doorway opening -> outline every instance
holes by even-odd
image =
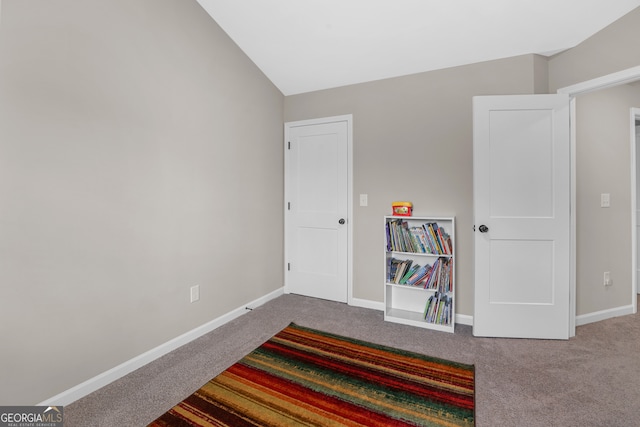
[[[631,194],[633,212],[632,213],[632,281],[631,286],[633,293],[631,300],[631,313],[610,313],[590,315],[578,321],[576,317],[576,275],[577,271],[576,252],[577,247],[576,240],[576,184],[577,180],[576,173],[576,96],[613,87],[640,81],[640,65],[570,86],[558,89],[558,93],[564,93],[569,95],[571,99],[571,189],[571,248],[571,272],[570,319],[572,335],[575,335],[575,326],[590,323],[623,314],[637,313],[637,284],[635,283],[637,258],[636,254],[635,231],[635,195]],[[635,161],[632,161],[632,186],[635,190]],[[632,154],[635,155],[635,143],[632,148]]]

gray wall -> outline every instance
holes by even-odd
[[[576,99],[577,127],[576,139],[577,207],[576,215],[577,227],[577,293],[577,314],[583,314],[632,305],[631,202],[630,107],[640,107],[640,87],[627,85],[617,87],[580,96]],[[600,208],[600,193],[611,193],[611,208]],[[604,271],[610,271],[613,285],[609,287],[603,286],[603,275]]]
[[[640,65],[640,51],[638,47],[640,43],[640,6],[572,49],[559,54],[549,59],[549,89],[554,94],[557,89],[630,68]]]
[[[0,335],[5,343],[0,360],[0,404],[30,404],[44,400],[282,286],[282,122],[350,113],[354,114],[354,227],[354,297],[382,302],[382,216],[389,213],[392,200],[412,200],[418,213],[458,217],[458,313],[473,315],[472,250],[472,163],[471,96],[487,94],[540,93],[640,64],[640,8],[582,44],[549,60],[528,55],[284,98],[193,0],[55,0],[3,0],[0,33]],[[591,273],[581,267],[601,258],[602,249],[581,249],[578,277],[578,315],[620,304],[614,288],[607,303],[582,291]],[[619,177],[609,182],[603,176],[592,194],[609,191],[617,209]],[[188,303],[189,286],[201,285],[201,301]],[[625,246],[627,235],[607,243],[610,252]],[[369,207],[358,207],[359,193],[369,193]],[[611,265],[614,284],[626,266]],[[587,157],[597,158],[597,152],[580,153],[579,168]],[[578,215],[580,228],[589,220],[586,211]],[[588,204],[593,196],[583,192],[578,202]],[[581,231],[578,240],[584,242],[588,231]],[[608,223],[612,218],[597,218],[598,223]],[[622,163],[623,148],[615,154]]]
[[[384,245],[383,216],[390,214],[392,200],[408,200],[413,202],[415,215],[456,215],[457,283],[457,313],[473,315],[472,248],[473,244],[472,223],[472,139],[471,100],[474,95],[535,93],[536,83],[546,79],[546,66],[542,70],[542,77],[535,74],[533,65],[541,59],[531,54],[518,57],[482,63],[293,96],[285,97],[285,121],[290,121],[352,113],[354,126],[354,246],[353,297],[375,301],[383,301],[383,273],[382,252]],[[361,192],[368,194],[369,207],[359,207],[358,196]]]
[[[0,45],[0,333],[3,343],[0,358],[0,404],[36,404],[283,286],[282,116],[284,97],[193,0],[30,0],[3,0]],[[189,304],[189,286],[200,284],[201,301]]]
[[[640,92],[637,84],[623,86],[576,97],[577,127],[576,138],[577,208],[576,212],[577,232],[576,313],[581,315],[632,305],[631,257],[630,150],[630,107],[640,107]],[[637,8],[617,21],[574,48],[549,59],[549,85],[552,92],[560,88],[640,65],[640,8]],[[605,209],[600,208],[600,193],[611,193],[611,208]],[[603,287],[603,271],[610,271],[614,286]]]
[[[353,113],[354,119],[354,296],[375,301],[383,301],[381,281],[382,267],[377,261],[382,243],[382,234],[378,232],[382,216],[389,213],[391,200],[407,200],[414,201],[416,214],[453,215],[457,216],[457,312],[473,316],[472,245],[472,149],[471,96],[493,94],[554,93],[560,88],[631,67],[640,65],[640,7],[574,48],[548,59],[535,55],[529,55],[305,94],[285,97],[285,121]],[[632,93],[619,97],[610,92],[608,104],[599,106],[605,109],[612,104],[627,122],[623,128],[610,129],[615,161],[615,172],[593,187],[594,175],[588,172],[587,158],[597,158],[602,149],[596,142],[582,144],[578,153],[578,229],[577,314],[581,315],[631,304],[630,223],[628,137],[628,108],[635,103]],[[601,214],[615,215],[616,221],[610,225],[612,234],[599,241],[614,259],[609,263],[603,261],[600,247],[585,246],[580,242],[592,242],[595,237],[587,224]],[[589,122],[596,113],[578,98],[578,119],[578,146],[590,133],[589,127],[580,127]],[[604,213],[599,207],[599,192],[612,192],[612,208]],[[615,287],[605,289],[602,283],[603,268],[610,269]],[[609,113],[601,115],[607,126],[617,126],[621,117],[610,117]],[[359,193],[369,193],[369,207],[358,207]],[[591,200],[597,190],[597,200]]]

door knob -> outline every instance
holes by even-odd
[[[342,218],[338,221],[341,225],[345,224],[345,220],[346,219]]]
[[[486,233],[489,229],[486,225],[480,225],[479,227],[479,231],[482,233]]]

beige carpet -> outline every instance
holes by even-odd
[[[640,426],[640,315],[631,315],[579,327],[576,337],[568,341],[473,338],[470,326],[457,325],[455,335],[384,322],[382,312],[352,307],[343,304],[286,294],[82,399],[64,408],[66,427],[115,426],[145,426],[194,391],[292,322],[305,326],[389,346],[474,365],[476,373],[476,423],[477,427],[517,426],[534,427],[538,426],[615,427]]]

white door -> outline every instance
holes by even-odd
[[[477,336],[560,339],[568,339],[570,322],[570,146],[569,97],[562,95],[491,96],[475,97],[473,101],[475,261],[475,300],[473,334]]]
[[[348,165],[351,122],[350,116],[342,116],[334,118],[285,123],[285,292],[343,302],[348,302],[348,240],[350,223],[348,216]]]

